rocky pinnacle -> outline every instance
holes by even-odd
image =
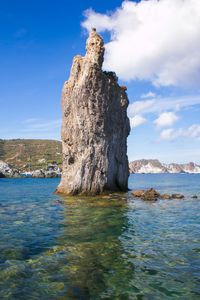
[[[117,83],[116,75],[112,72],[103,72],[102,68],[104,53],[103,41],[100,35],[96,33],[96,29],[92,29],[86,43],[86,53],[85,57],[75,56],[73,62],[69,79],[64,85],[62,95],[62,126],[61,133],[63,152],[63,166],[61,182],[56,191],[60,193],[71,195],[81,194],[86,195],[93,195],[102,193],[106,191],[127,191],[128,187],[128,182],[129,170],[127,154],[127,139],[130,129],[129,120],[127,116],[128,99],[124,87],[120,87]]]

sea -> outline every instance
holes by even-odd
[[[180,193],[185,195],[185,199],[161,200],[154,202],[148,202],[138,199],[133,199],[130,192],[126,193],[92,197],[61,197],[53,193],[59,183],[60,179],[37,179],[33,178],[13,179],[0,179],[0,299],[19,300],[44,299],[48,300],[55,299],[117,299],[121,300],[128,299],[146,300],[167,299],[193,300],[200,299],[200,174],[131,174],[129,178],[129,190],[153,187],[161,193]],[[198,195],[197,200],[191,197]]]

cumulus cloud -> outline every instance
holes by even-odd
[[[161,128],[163,127],[167,127],[172,126],[177,120],[178,122],[179,117],[173,112],[165,112],[161,114],[160,114],[158,118],[155,120],[154,121],[154,122],[159,130]]]
[[[193,125],[186,129],[181,128],[176,131],[172,128],[166,129],[161,132],[160,136],[160,140],[174,140],[180,137],[183,137],[189,139],[200,139],[200,124],[193,124]]]
[[[161,132],[160,137],[161,140],[171,140],[172,138],[172,134],[174,130],[173,128],[168,128],[170,129],[166,129]]]
[[[146,119],[140,115],[135,115],[134,117],[130,118],[130,123],[131,129],[132,129],[140,125],[146,121]]]
[[[149,100],[145,101],[137,101],[130,105],[129,104],[128,111],[130,115],[135,115],[139,113],[145,113],[150,111],[148,110],[151,110],[153,105],[155,104],[155,100]]]
[[[136,79],[143,80],[147,80],[158,86],[164,86],[175,85],[173,86],[199,85],[200,71],[200,0],[152,0],[146,1],[144,0],[138,3],[131,1],[124,1],[121,6],[112,13],[108,14],[101,14],[97,13],[91,9],[85,11],[85,20],[82,24],[88,31],[92,27],[96,27],[98,32],[109,31],[111,35],[110,42],[105,45],[106,51],[104,66],[105,69],[115,71],[120,78],[127,81]]]

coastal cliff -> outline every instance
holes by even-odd
[[[127,137],[130,131],[129,120],[127,116],[128,99],[124,87],[118,86],[116,75],[112,72],[103,72],[102,68],[104,53],[103,41],[100,35],[97,34],[95,29],[92,29],[86,44],[86,53],[85,57],[78,56],[74,57],[71,73],[69,79],[64,85],[62,95],[62,128],[61,133],[63,152],[63,158],[62,177],[61,182],[56,191],[65,194],[97,194],[102,193],[107,190],[112,191],[126,191],[128,188],[128,182],[129,170],[127,154]]]
[[[171,163],[169,164],[162,163],[155,159],[148,159],[150,160],[144,159],[140,159],[142,160],[137,160],[130,162],[129,166],[130,170],[130,173],[184,173],[195,174],[200,173],[200,166],[192,162],[184,164]]]

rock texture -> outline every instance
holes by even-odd
[[[161,163],[157,160],[152,160],[140,159],[142,160],[137,160],[130,162],[129,166],[130,170],[130,173],[189,173],[191,174],[196,173],[200,173],[200,166],[192,162],[185,164],[178,164],[174,163],[168,164]]]
[[[5,177],[10,178],[20,178],[21,176],[20,172],[16,169],[12,167],[12,166],[1,160],[0,161],[0,171]]]
[[[61,182],[57,189],[57,192],[68,194],[86,194],[86,195],[102,193],[107,190],[112,191],[126,191],[128,187],[128,182],[129,170],[127,154],[127,145],[126,141],[130,130],[129,120],[127,116],[128,99],[125,90],[118,85],[116,75],[112,72],[103,72],[102,67],[104,52],[103,41],[101,37],[97,34],[95,29],[92,30],[86,44],[86,53],[85,57],[78,56],[74,57],[71,73],[69,79],[64,85],[62,95],[62,128],[61,132],[63,152],[63,166]]]

